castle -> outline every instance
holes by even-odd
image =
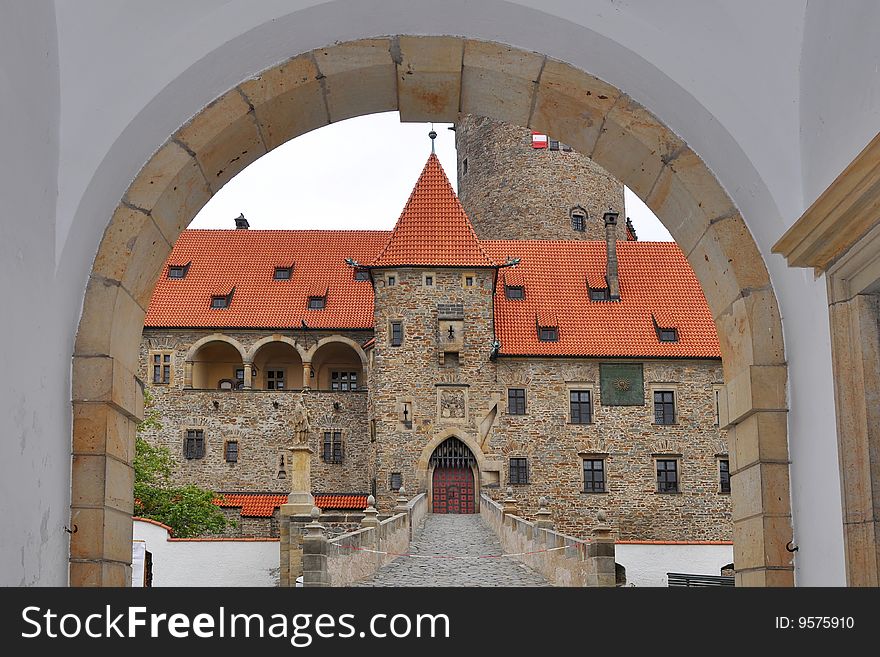
[[[392,231],[258,231],[239,218],[236,230],[187,230],[177,241],[154,292],[145,321],[140,362],[161,426],[143,434],[151,442],[168,446],[176,458],[175,478],[223,492],[227,512],[240,518],[235,535],[277,535],[277,509],[289,492],[291,435],[307,425],[313,494],[320,508],[356,515],[372,493],[381,512],[391,510],[398,490],[427,491],[434,513],[474,513],[482,490],[498,500],[512,487],[523,513],[532,516],[545,496],[559,529],[585,536],[598,510],[605,510],[619,540],[726,541],[731,539],[729,461],[716,398],[722,383],[720,350],[713,320],[693,271],[675,243],[639,243],[634,227],[617,213],[623,208],[623,186],[591,161],[550,138],[483,118],[464,116],[456,126],[458,197],[432,153]]]

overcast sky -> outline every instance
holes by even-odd
[[[197,215],[189,228],[234,228],[234,218],[243,212],[252,229],[392,229],[430,153],[429,124],[400,122],[397,111],[349,119],[305,134],[282,145],[253,163],[221,189]],[[625,197],[626,215],[632,218],[640,240],[672,241],[669,234],[647,207],[627,189]],[[451,124],[435,124],[437,154],[454,188],[457,180],[454,132],[447,129]]]

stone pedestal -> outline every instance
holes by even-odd
[[[616,587],[615,554],[615,541],[612,536],[611,528],[606,524],[606,516],[603,510],[598,513],[598,523],[593,530],[591,541],[587,547],[587,559],[589,563],[589,569],[587,577],[587,586],[604,587]]]
[[[291,516],[296,515],[308,515],[314,506],[314,498],[311,493],[310,469],[312,449],[306,445],[296,445],[290,449],[288,468],[291,474],[291,489],[287,503],[281,506],[280,511],[281,515]]]

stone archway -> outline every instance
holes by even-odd
[[[165,259],[180,232],[220,187],[265,152],[300,134],[347,117],[399,109],[402,121],[454,121],[459,112],[483,115],[551,134],[591,157],[642,197],[670,231],[696,271],[719,331],[726,386],[721,398],[722,425],[729,429],[737,583],[744,585],[786,586],[793,584],[792,556],[784,549],[791,537],[787,436],[787,375],[779,310],[764,262],[735,205],[698,155],[645,109],[611,85],[565,63],[500,44],[451,37],[401,36],[343,43],[297,56],[243,82],[210,104],[167,140],[137,174],[110,220],[92,267],[73,356],[73,451],[71,521],[79,530],[71,539],[71,585],[127,585],[129,572],[133,475],[131,465],[135,422],[143,413],[137,358],[146,306]]]

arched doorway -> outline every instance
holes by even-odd
[[[472,452],[462,441],[455,437],[450,437],[436,448],[430,459],[432,489],[431,508],[433,513],[469,514],[476,513],[476,489],[474,472],[477,462]]]
[[[132,436],[135,423],[143,417],[143,397],[137,373],[137,357],[146,305],[174,241],[193,216],[224,183],[265,152],[291,138],[340,118],[397,109],[403,120],[451,120],[460,111],[506,121],[552,135],[588,155],[645,200],[672,234],[694,268],[714,317],[723,356],[725,386],[720,394],[719,420],[728,433],[734,496],[732,501],[738,584],[753,586],[790,586],[793,582],[793,556],[785,547],[792,538],[787,444],[788,375],[780,313],[763,258],[733,201],[697,153],[648,111],[615,87],[563,62],[499,44],[452,37],[400,36],[343,43],[299,55],[239,84],[207,106],[171,136],[140,170],[113,214],[94,261],[76,341],[72,368],[73,448],[71,522],[81,528],[70,540],[70,583],[74,585],[123,585],[130,577],[132,446],[117,449],[112,470],[99,467],[121,435]],[[440,83],[431,68],[438,64],[453,83]],[[326,108],[315,118],[290,109]],[[412,72],[399,79],[398,69]]]

